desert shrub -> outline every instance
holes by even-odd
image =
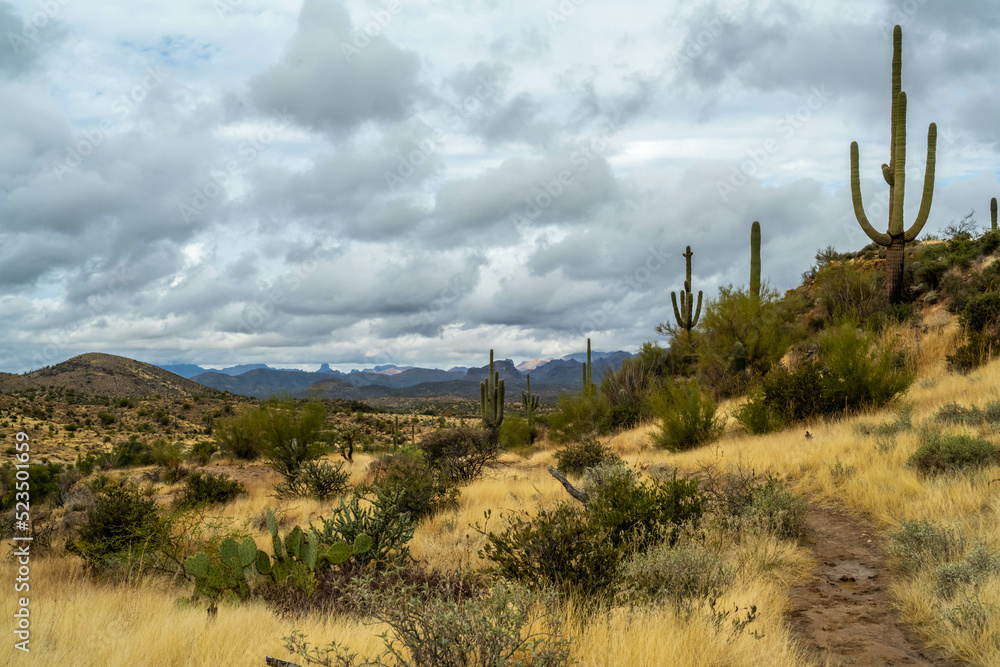
[[[915,373],[888,343],[880,341],[877,334],[860,330],[849,321],[823,331],[819,338],[820,356],[825,368],[824,376],[824,400],[844,411],[882,407],[909,388],[915,378]]]
[[[484,428],[459,427],[436,430],[423,437],[418,445],[428,465],[443,472],[455,481],[468,482],[479,477],[485,467],[495,462],[499,454],[498,444]]]
[[[698,479],[678,478],[675,470],[670,478],[663,479],[641,480],[636,472],[625,465],[605,465],[590,469],[584,488],[589,491],[590,499],[586,509],[588,521],[599,527],[613,546],[632,551],[642,551],[654,542],[666,539],[671,545],[675,542],[681,528],[687,526],[696,527],[704,512],[705,498],[700,491]]]
[[[184,448],[182,444],[178,443],[170,443],[162,439],[158,439],[152,443],[150,449],[153,463],[162,468],[166,473],[166,482],[173,483],[179,480],[187,471],[182,471],[182,464],[184,460]]]
[[[212,457],[218,450],[217,445],[210,441],[203,440],[196,443],[192,446],[189,452],[189,458],[200,465],[205,466],[209,463]]]
[[[559,618],[546,609],[551,609],[546,598],[520,587],[503,584],[496,586],[486,595],[455,601],[439,597],[424,588],[402,584],[381,590],[370,576],[357,579],[350,584],[348,594],[357,606],[366,608],[374,619],[387,625],[390,630],[381,636],[386,648],[380,656],[361,658],[336,641],[323,648],[310,648],[305,636],[296,632],[285,638],[287,650],[312,664],[342,667],[474,667],[554,667],[570,664],[569,650],[570,640],[562,634]]]
[[[915,262],[914,273],[914,282],[918,285],[923,285],[932,290],[936,290],[941,284],[943,277],[950,267],[948,263],[944,259],[938,258],[928,258],[926,260]]]
[[[1000,291],[973,295],[966,303],[958,322],[968,330],[976,332],[994,331],[1000,324]]]
[[[558,408],[550,417],[548,434],[550,439],[557,444],[580,441],[584,436],[599,434],[606,423],[606,417],[610,408],[605,395],[601,392],[591,395],[562,393],[558,401]]]
[[[440,469],[432,468],[423,458],[402,454],[384,456],[371,464],[370,468],[373,478],[372,484],[358,491],[370,491],[381,494],[386,497],[396,498],[395,511],[408,514],[411,521],[415,523],[426,517],[443,511],[457,508],[460,491],[452,477]]]
[[[250,461],[255,460],[261,456],[261,451],[259,437],[249,416],[244,416],[216,421],[213,428],[213,434],[215,438],[220,452],[224,454],[238,459]]]
[[[615,582],[620,556],[619,552],[608,539],[607,532],[588,520],[584,510],[568,503],[563,503],[552,509],[542,509],[533,517],[526,512],[515,513],[506,517],[506,525],[498,532],[486,532],[485,528],[478,529],[487,539],[480,555],[493,563],[495,573],[503,579],[518,582],[535,591],[553,588],[563,594],[577,596],[583,600],[597,600],[603,598],[608,588]]]
[[[256,434],[261,452],[271,467],[285,475],[295,472],[302,464],[326,453],[327,445],[321,438],[326,415],[325,406],[317,401],[307,401],[300,409],[292,399],[273,398],[264,402],[259,409],[243,417],[250,423],[250,433]]]
[[[746,525],[769,532],[784,538],[796,538],[803,534],[805,527],[805,512],[808,505],[805,500],[794,494],[775,478],[768,476],[765,482],[752,490],[750,502],[742,510],[740,514]]]
[[[966,435],[948,435],[934,431],[928,431],[922,435],[920,448],[908,459],[908,464],[927,474],[945,473],[992,465],[1000,462],[1000,448],[988,441]]]
[[[682,606],[688,601],[701,598],[718,598],[733,579],[734,571],[723,563],[719,555],[694,542],[675,545],[659,544],[629,561],[621,570],[622,585],[619,600],[629,603],[655,601],[665,598],[672,603]]]
[[[142,465],[150,465],[154,462],[152,449],[137,436],[133,435],[126,441],[120,441],[113,446],[111,451],[99,456],[98,465],[104,469],[114,469]]]
[[[519,450],[529,447],[535,440],[537,436],[537,427],[533,424],[529,424],[528,420],[517,415],[507,415],[502,423],[499,434],[499,448]]]
[[[718,297],[708,301],[699,324],[701,332],[696,345],[698,378],[718,398],[726,398],[743,392],[754,379],[765,374],[803,334],[796,315],[802,308],[801,299],[794,295],[780,299],[776,291],[763,287],[758,305],[745,288],[735,288],[730,285],[720,288]]]
[[[836,263],[829,266],[818,274],[814,284],[817,308],[826,322],[840,322],[846,319],[856,322],[865,322],[877,315],[885,308],[885,289],[883,275],[870,268],[865,268],[853,263]]]
[[[777,366],[763,379],[762,386],[766,405],[776,413],[784,423],[808,420],[818,415],[829,414],[838,408],[824,390],[824,380],[825,368],[819,364],[809,361],[799,362],[791,372],[781,366]]]
[[[788,423],[783,413],[776,408],[768,405],[763,388],[759,388],[748,396],[746,401],[737,408],[732,414],[737,423],[749,433],[757,435],[765,434],[781,430]]]
[[[275,486],[275,496],[279,498],[308,497],[321,501],[345,492],[349,488],[350,473],[343,470],[343,462],[338,462],[336,467],[327,461],[317,461],[313,460],[303,463],[293,472],[285,476],[284,480]]]
[[[659,432],[653,436],[653,445],[672,451],[682,451],[695,448],[714,441],[720,437],[724,431],[725,419],[716,416],[717,406],[710,396],[704,394],[696,380],[684,383],[675,383],[669,385],[655,395],[652,400],[655,412],[661,418],[662,422]]]
[[[185,480],[185,486],[175,500],[176,506],[182,508],[191,508],[205,505],[224,504],[230,502],[239,496],[247,494],[245,486],[240,482],[231,478],[224,474],[215,474],[198,471],[189,475]]]
[[[935,587],[938,594],[947,599],[952,599],[959,590],[969,587],[977,587],[986,580],[1000,571],[1000,559],[980,544],[966,555],[961,561],[946,563],[938,566],[935,571],[936,577]]]
[[[957,348],[952,354],[946,355],[949,369],[962,374],[966,374],[990,361],[1000,352],[1000,338],[988,334],[971,331],[966,331],[965,336],[965,342]]]
[[[55,463],[42,463],[40,464],[29,464],[27,469],[29,495],[31,505],[38,506],[51,496],[58,495],[60,488],[60,475],[64,473],[62,465]],[[17,486],[18,482],[16,475],[17,471],[13,463],[5,462],[0,465],[0,512],[5,512],[13,508],[18,499],[16,495],[19,490]],[[20,491],[24,491],[23,480]],[[23,496],[19,499],[24,500]]]
[[[602,430],[607,433],[636,427],[641,421],[653,418],[652,409],[648,404],[647,397],[651,391],[669,376],[669,363],[667,352],[654,342],[646,342],[634,357],[624,359],[620,367],[605,373],[601,381],[600,390],[607,399],[609,410],[602,423]]]
[[[965,549],[966,541],[953,530],[944,528],[935,522],[924,519],[919,520],[904,520],[901,524],[899,530],[890,536],[890,544],[889,553],[892,558],[895,569],[904,573],[912,573],[926,566],[950,562],[958,559]]]
[[[320,527],[315,527],[310,520],[310,529],[317,537],[320,544],[329,546],[342,540],[352,544],[362,532],[372,539],[372,549],[353,557],[364,565],[370,563],[380,567],[403,563],[410,559],[408,543],[412,538],[416,525],[409,514],[397,512],[402,492],[390,493],[377,490],[369,495],[354,493],[347,502],[341,500],[329,519],[319,516]]]
[[[153,497],[152,489],[142,489],[133,482],[106,478],[101,485],[95,485],[94,504],[87,509],[86,518],[78,527],[77,538],[67,542],[67,550],[82,557],[88,567],[104,570],[152,565],[158,558],[163,541],[168,537],[170,524]]]
[[[607,445],[601,443],[595,436],[585,436],[580,442],[567,444],[564,448],[556,451],[555,456],[558,470],[565,474],[582,475],[586,469],[605,463],[614,463],[622,461]]]

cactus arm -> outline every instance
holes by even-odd
[[[857,220],[864,231],[872,241],[883,246],[887,246],[892,242],[889,234],[877,232],[870,223],[864,210],[860,186],[859,163],[859,151],[857,141],[851,143],[851,181],[852,199]]]
[[[998,223],[998,204],[997,199],[995,196],[991,201],[991,211],[992,231],[997,231]]]
[[[694,328],[697,324],[700,318],[700,314],[702,306],[702,302],[703,292],[700,290],[698,294],[697,310],[696,313],[691,321],[690,328]]]
[[[915,222],[905,234],[904,239],[908,243],[914,240],[923,228],[928,218],[932,202],[933,195],[936,161],[936,147],[937,129],[935,123],[931,123],[928,130],[927,157],[924,184],[921,205]],[[996,218],[994,207],[994,227]]]
[[[888,164],[883,163],[882,168],[883,176],[887,184],[891,187],[894,185],[895,181],[894,173]]]
[[[683,326],[682,320],[680,312],[678,308],[676,294],[675,292],[671,292],[671,299],[674,311],[675,319],[679,327]]]
[[[907,100],[906,93],[901,91],[897,98],[896,119],[897,117],[895,156],[895,181],[894,188],[895,202],[899,205],[893,207],[888,233],[891,237],[900,235],[904,233],[903,214],[903,203],[905,199],[906,123]]]
[[[759,221],[753,221],[751,231],[751,261],[750,284],[750,293],[755,302],[759,302],[760,298],[760,287],[761,265],[760,259],[761,233],[760,225]],[[699,313],[700,311],[701,302],[699,298]]]

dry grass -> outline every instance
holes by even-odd
[[[223,607],[214,623],[207,623],[203,606],[185,603],[190,588],[152,579],[140,586],[104,583],[84,575],[73,557],[48,557],[32,561],[32,664],[124,667],[138,664],[235,666],[261,663],[264,654],[286,657],[280,638],[296,628],[320,644],[335,638],[368,655],[380,649],[379,629],[336,616],[311,618],[292,624],[258,603]],[[924,518],[938,521],[995,550],[1000,544],[1000,498],[997,466],[971,474],[924,479],[905,464],[919,443],[913,430],[897,436],[895,448],[878,447],[873,438],[859,434],[858,424],[893,420],[895,408],[846,420],[809,424],[813,439],[804,439],[805,426],[761,438],[741,434],[732,423],[721,441],[695,451],[671,455],[650,446],[651,424],[612,437],[609,445],[629,463],[644,468],[661,462],[692,471],[706,464],[740,464],[787,479],[793,490],[815,501],[838,501],[871,517],[888,535],[905,519]],[[732,637],[727,625],[717,629],[705,606],[686,616],[670,606],[615,609],[597,614],[568,609],[574,656],[583,665],[807,665],[783,621],[786,588],[810,569],[807,551],[773,538],[753,537],[718,545],[738,574],[719,605],[758,606],[759,617],[746,633]],[[476,554],[485,540],[471,525],[482,523],[485,510],[492,510],[491,527],[499,522],[499,514],[550,506],[569,497],[545,469],[553,462],[553,446],[522,457],[508,456],[503,467],[463,489],[459,509],[422,521],[411,544],[413,555],[439,571],[483,568]],[[920,378],[900,402],[911,409],[914,426],[930,419],[940,406],[951,401],[981,406],[1000,397],[1000,361],[966,377],[945,373],[942,357],[955,343],[957,331],[946,315],[930,316],[927,332],[902,327],[889,334],[916,355]],[[992,635],[1000,632],[1000,613],[993,614],[984,627],[957,627],[945,617],[963,598],[943,603],[935,596],[932,570],[898,584],[894,590],[904,621],[913,624],[927,642],[975,665],[1000,665],[1000,648]],[[234,473],[247,485],[249,495],[217,511],[234,525],[243,526],[269,506],[284,510],[293,526],[330,513],[331,504],[305,500],[277,502],[269,496],[277,475],[257,466],[222,466],[217,471]],[[979,600],[1000,605],[1000,579],[994,576],[979,590]],[[352,481],[360,481],[371,457],[360,453],[352,469]],[[30,664],[14,654],[9,642],[0,652],[0,662]],[[10,560],[0,563],[0,579],[11,582],[16,574]],[[15,605],[14,595],[4,595],[0,610],[9,619]],[[250,528],[260,547],[268,549],[267,531]],[[997,442],[991,431],[973,430]],[[730,412],[737,404],[729,402],[720,409]],[[749,635],[752,629],[764,634],[761,640]]]

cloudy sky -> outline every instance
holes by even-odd
[[[795,286],[821,246],[853,251],[868,243],[853,217],[848,181],[850,141],[859,140],[864,194],[870,218],[885,222],[880,164],[888,160],[891,29],[898,22],[904,30],[903,85],[909,99],[908,225],[917,212],[929,122],[939,124],[937,185],[928,234],[974,210],[979,224],[988,224],[989,197],[1000,195],[999,3],[994,0],[805,1],[453,0],[102,0],[99,13],[87,2],[19,0],[0,4],[0,371],[23,372],[95,350],[157,363],[189,362],[212,366],[259,362],[314,370],[323,361],[342,369],[384,363],[446,367],[484,363],[490,349],[514,361],[578,352],[590,335],[597,349],[637,349],[671,313],[669,293],[682,287],[686,244],[694,249],[694,285],[710,298],[720,284],[748,282],[750,223],[763,223],[763,274],[781,291]]]

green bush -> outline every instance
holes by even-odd
[[[884,277],[880,272],[849,262],[832,264],[818,273],[814,286],[818,310],[826,323],[836,323],[848,320],[855,322],[866,322],[881,313],[885,307],[885,294]]]
[[[646,342],[635,356],[625,359],[619,368],[607,372],[603,375],[600,386],[600,391],[607,399],[608,411],[600,425],[602,432],[614,432],[634,428],[642,421],[651,419],[653,415],[647,399],[650,392],[665,379],[669,377],[669,361],[667,353],[656,343]]]
[[[67,550],[82,557],[87,566],[102,570],[125,568],[131,569],[154,565],[159,559],[161,548],[169,536],[170,522],[152,496],[152,489],[142,489],[133,482],[106,478],[94,494],[94,503],[87,511],[85,520],[79,525],[77,538],[67,542]]]
[[[565,595],[577,596],[582,600],[597,600],[603,598],[608,589],[615,581],[620,558],[619,552],[611,543],[606,532],[593,522],[589,522],[583,510],[564,502],[553,509],[542,509],[533,517],[526,512],[516,513],[506,517],[506,525],[497,533],[479,529],[487,539],[480,555],[493,563],[496,574],[507,580],[518,582],[536,591],[552,588]]]
[[[1000,323],[1000,292],[989,292],[970,297],[966,303],[959,320],[960,325],[968,330],[976,332],[995,331]]]
[[[720,399],[743,393],[752,380],[762,376],[782,358],[791,345],[802,337],[804,332],[798,322],[797,314],[802,308],[801,298],[793,294],[781,299],[775,290],[763,288],[758,305],[745,288],[735,288],[731,286],[720,287],[718,298],[708,301],[699,324],[700,334],[696,340],[697,366],[698,378]]]
[[[424,518],[446,510],[457,509],[460,492],[452,478],[441,470],[430,467],[424,459],[404,454],[397,454],[383,457],[372,463],[370,468],[373,478],[372,483],[358,492],[370,491],[388,497],[396,498],[395,512],[407,513],[414,524]]]
[[[585,488],[591,496],[586,511],[589,522],[605,533],[613,546],[630,551],[642,551],[651,544],[665,539],[671,544],[676,540],[682,527],[697,527],[705,508],[705,498],[700,491],[698,479],[678,478],[675,470],[669,479],[640,480],[635,471],[623,465],[604,465],[597,468],[591,468]]]
[[[498,443],[493,440],[484,428],[459,427],[435,430],[423,437],[418,445],[428,465],[443,472],[453,480],[460,482],[472,481],[480,476],[485,467],[494,463],[499,455]]]
[[[255,460],[261,456],[261,452],[259,435],[256,431],[252,419],[247,415],[216,421],[213,428],[213,434],[216,440],[219,451],[225,455],[242,460],[249,461]]]
[[[851,322],[846,322],[821,333],[819,341],[821,359],[825,367],[824,378],[824,398],[830,404],[847,411],[882,407],[909,388],[915,378],[915,373],[889,345],[879,340],[878,334],[857,329]]]
[[[750,503],[742,509],[741,516],[747,525],[766,531],[783,538],[797,538],[803,534],[805,527],[805,515],[807,504],[805,500],[795,495],[776,479],[769,476],[764,483],[753,489]]]
[[[601,392],[591,395],[562,393],[558,400],[558,408],[550,417],[548,434],[550,439],[557,444],[579,441],[586,436],[600,434],[605,425],[610,408],[606,396]]]
[[[303,634],[295,632],[285,638],[287,651],[311,664],[345,667],[472,667],[557,667],[570,664],[569,647],[571,640],[562,635],[560,618],[546,611],[538,612],[539,607],[552,609],[546,598],[529,592],[520,587],[505,585],[496,586],[485,595],[454,601],[433,594],[426,588],[401,583],[388,588],[382,588],[369,576],[356,579],[348,586],[348,594],[356,607],[364,608],[378,621],[387,625],[390,630],[381,636],[386,648],[380,656],[361,658],[336,641],[323,648],[310,646]]]
[[[350,473],[343,470],[344,463],[340,462],[335,466],[327,461],[318,461],[312,460],[302,464],[296,470],[285,477],[284,481],[275,486],[275,496],[279,498],[308,497],[322,501],[345,492],[349,488]]]
[[[231,478],[224,474],[215,474],[198,471],[189,475],[185,480],[185,486],[175,500],[176,506],[180,508],[191,508],[205,505],[224,504],[230,502],[239,496],[247,494],[245,486],[240,482]]]
[[[767,404],[766,397],[763,388],[759,388],[748,396],[746,401],[737,408],[732,414],[735,420],[749,433],[756,435],[761,435],[781,430],[787,425],[787,419],[778,409]]]
[[[501,426],[499,436],[499,449],[522,450],[530,446],[535,440],[537,436],[537,427],[524,418],[517,415],[506,415]]]
[[[710,396],[703,394],[697,380],[688,382],[671,384],[653,396],[652,402],[655,412],[662,421],[659,433],[653,436],[653,445],[675,452],[692,449],[717,440],[724,432],[725,418],[716,416],[717,406]]]
[[[326,416],[325,406],[317,401],[307,401],[300,408],[294,400],[274,398],[266,401],[258,409],[247,416],[251,430],[259,439],[260,451],[271,467],[285,475],[295,472],[303,463],[315,459],[327,452],[327,444],[320,439]]]
[[[924,519],[918,520],[904,520],[897,532],[891,535],[889,553],[892,558],[895,569],[906,574],[913,573],[925,566],[936,565],[957,560],[965,550],[966,541],[953,530],[944,528],[935,522]]]
[[[59,492],[59,482],[60,476],[63,472],[63,465],[55,463],[43,463],[41,464],[29,464],[27,469],[30,499],[31,506],[39,506],[49,497]],[[5,512],[13,508],[17,499],[16,495],[18,491],[16,474],[17,470],[11,462],[5,462],[0,465],[0,512]]]
[[[366,552],[354,557],[361,563],[383,567],[404,563],[410,559],[408,543],[412,538],[416,525],[408,513],[397,512],[403,493],[390,493],[377,490],[373,493],[365,495],[354,493],[346,503],[342,499],[328,520],[319,516],[320,527],[315,527],[310,520],[310,529],[317,537],[319,544],[327,547],[342,541],[353,544],[360,534],[367,534],[372,540],[372,547]]]
[[[189,454],[190,459],[202,466],[206,466],[210,461],[212,457],[218,450],[217,445],[210,441],[203,440],[195,443],[190,449]]]
[[[966,435],[947,435],[939,432],[931,431],[923,434],[921,445],[909,459],[908,464],[927,474],[933,474],[972,469],[1000,463],[1000,448],[988,441]]]
[[[941,564],[936,569],[936,592],[946,599],[952,599],[959,590],[970,587],[977,587],[991,577],[1000,573],[1000,559],[981,545],[967,553],[961,561]]]
[[[990,361],[1000,353],[1000,337],[988,334],[971,331],[966,331],[965,336],[965,342],[955,350],[953,354],[946,355],[949,369],[962,374],[966,374]]]
[[[582,475],[586,469],[606,463],[617,463],[622,460],[607,446],[601,443],[595,436],[585,436],[580,442],[567,444],[564,448],[555,452],[558,470],[565,474]]]
[[[683,543],[672,547],[666,544],[659,544],[632,559],[622,569],[622,587],[618,598],[625,603],[640,603],[665,599],[681,607],[689,601],[702,598],[718,598],[735,577],[732,568],[725,566],[719,555],[696,543]]]

